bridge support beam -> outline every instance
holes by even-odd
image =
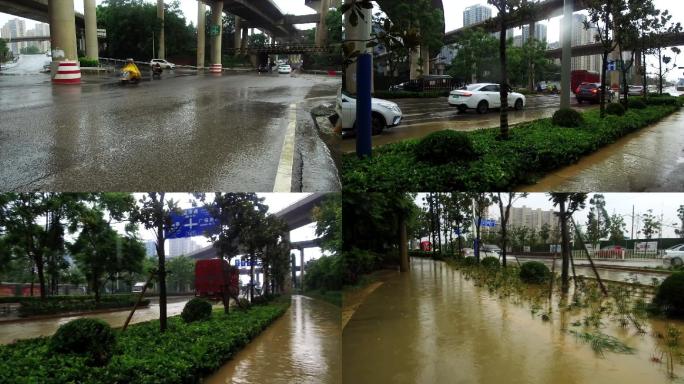
[[[240,44],[241,53],[243,53],[246,51],[247,45],[249,38],[249,30],[247,27],[243,27],[241,33],[241,46]]]
[[[429,75],[430,73],[430,57],[429,50],[427,46],[421,46],[420,49],[422,64],[422,74],[425,75]]]
[[[364,19],[359,18],[356,26],[352,25],[349,20],[349,11],[345,16],[344,24],[347,38],[354,47],[353,51],[358,51],[362,53],[371,51],[366,46],[366,41],[370,40],[371,30],[371,21],[372,17],[371,10],[367,9],[364,9]],[[347,66],[344,77],[344,84],[346,91],[352,94],[356,94],[357,90],[356,81],[357,66],[355,62]],[[351,3],[351,0],[345,0],[345,3]]]
[[[571,42],[572,24],[573,2],[570,0],[564,0],[563,17],[561,20],[562,57],[561,62],[561,87],[560,108],[570,108],[571,68]]]
[[[49,1],[48,6],[53,64],[52,65],[52,80],[54,84],[80,84],[81,76],[77,53],[76,32],[75,17],[73,0],[63,0],[61,1]]]
[[[241,53],[238,49],[242,48],[242,20],[239,16],[235,16],[235,25],[234,42],[234,46],[236,55],[240,54]]]
[[[304,293],[304,278],[305,274],[304,259],[304,252],[303,248],[299,248],[300,256],[300,291]]]
[[[218,27],[218,33],[214,32],[211,36],[211,64],[210,73],[222,73],[222,46],[221,48],[222,40],[222,24],[223,0],[216,0],[211,7],[211,27],[215,29]]]
[[[327,26],[326,19],[330,5],[330,0],[321,0],[320,8],[319,12],[320,16],[320,19],[316,29],[315,44],[320,47],[325,45],[327,40]]]
[[[157,16],[160,22],[161,27],[158,38],[158,49],[157,58],[161,59],[165,59],[165,24],[164,20],[165,16],[164,4],[164,0],[157,0]]]
[[[198,1],[198,10],[197,33],[197,51],[196,66],[199,68],[204,68],[205,62],[205,48],[206,26],[206,6],[202,1]]]
[[[93,59],[99,59],[99,49],[97,31],[96,4],[94,0],[84,0],[85,33],[86,51],[86,57]]]
[[[421,47],[415,47],[409,51],[410,78],[412,80],[419,78],[422,67],[420,64],[421,58]]]

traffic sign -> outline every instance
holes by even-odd
[[[210,36],[218,36],[220,33],[220,26],[218,25],[211,25],[209,31]]]
[[[171,218],[173,229],[165,234],[168,239],[193,237],[196,236],[202,236],[206,234],[215,233],[219,231],[219,225],[217,220],[211,216],[207,210],[202,207],[185,209],[180,215],[171,213]]]
[[[480,222],[480,226],[483,227],[494,227],[497,225],[496,220],[492,219],[481,219]]]

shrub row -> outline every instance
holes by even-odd
[[[215,371],[271,323],[285,312],[289,303],[280,302],[269,305],[255,306],[246,311],[234,311],[226,315],[221,308],[214,312],[209,320],[186,324],[178,317],[169,318],[167,332],[159,333],[159,324],[156,320],[131,326],[124,334],[116,330],[116,340],[111,357],[106,365],[99,367],[88,365],[89,357],[75,354],[58,354],[50,351],[50,338],[31,339],[0,347],[0,383],[121,383],[198,383],[202,377]]]
[[[432,191],[459,190],[481,191],[486,190],[509,190],[519,185],[532,183],[545,173],[576,162],[582,157],[595,151],[629,133],[654,123],[680,109],[684,98],[648,98],[649,106],[644,109],[627,111],[624,116],[609,115],[601,120],[598,110],[583,112],[583,124],[576,128],[562,128],[554,125],[549,118],[521,124],[511,129],[509,140],[498,140],[498,128],[465,133],[472,145],[473,155],[469,162],[460,161],[460,151],[456,148],[450,149],[456,157],[453,161],[442,164],[419,161],[419,150],[421,141],[432,141],[430,135],[420,141],[415,139],[386,145],[376,149],[371,159],[358,159],[353,153],[343,156],[341,171],[342,183],[348,191],[411,191],[428,190]],[[668,100],[661,105],[651,104],[655,100]]]
[[[47,300],[43,301],[37,300],[23,301],[18,309],[19,315],[23,317],[32,316],[54,314],[69,312],[121,308],[132,307],[138,299],[131,295],[118,295],[116,296],[102,296],[100,303],[96,302],[94,298],[84,299],[77,296],[73,299]],[[149,305],[150,299],[143,299],[140,306],[145,306]]]
[[[99,65],[99,60],[97,59],[86,57],[79,57],[79,58],[80,67],[98,67]]]

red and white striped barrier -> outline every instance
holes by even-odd
[[[52,80],[56,84],[81,84],[81,73],[79,63],[75,61],[66,60],[59,62],[58,69]]]
[[[210,67],[209,72],[212,73],[221,73],[222,71],[222,64],[212,64]]]

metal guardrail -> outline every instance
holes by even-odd
[[[600,250],[591,252],[591,258],[595,260],[661,260],[664,254],[664,250],[653,252],[640,252],[626,249],[619,251]],[[557,253],[556,254],[549,252],[513,252],[511,253],[520,256],[534,258],[550,258],[554,256],[559,257],[561,256]],[[572,257],[576,260],[583,260],[588,259],[587,254],[584,250],[572,250]]]

